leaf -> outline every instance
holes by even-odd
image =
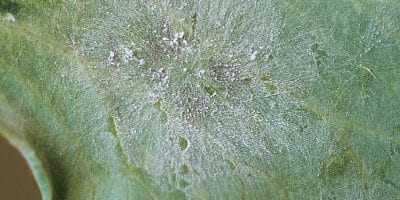
[[[20,150],[28,161],[38,183],[44,199],[395,199],[400,197],[400,137],[400,4],[395,0],[381,1],[218,1],[74,1],[2,0],[0,6],[0,132]]]

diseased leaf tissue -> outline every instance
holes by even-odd
[[[224,1],[174,1],[164,0],[130,1],[77,1],[1,0],[0,6],[0,133],[19,149],[28,161],[38,183],[44,199],[400,199],[400,50],[400,3],[394,0],[382,1],[246,1],[242,0]]]

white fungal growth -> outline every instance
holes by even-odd
[[[133,50],[130,49],[126,47],[124,47],[124,55],[123,59],[124,57],[124,62],[127,63],[128,63],[133,60]]]
[[[16,20],[15,16],[10,13],[7,13],[4,18],[6,20],[4,21],[11,22],[15,22]]]
[[[139,59],[139,66],[141,66],[145,64],[146,63],[144,59]]]
[[[253,61],[257,58],[258,51],[257,50],[253,52],[250,57],[250,60]]]
[[[116,64],[116,57],[115,52],[111,51],[109,51],[109,56],[107,62],[107,66],[115,66]]]
[[[196,72],[196,76],[200,77],[204,77],[203,76],[205,72],[205,70],[203,69],[201,69]]]
[[[182,41],[184,34],[184,32],[177,32],[179,33],[176,33],[175,32],[174,37],[172,41],[173,44],[179,44],[180,41]]]
[[[176,33],[175,36],[176,37],[180,39],[182,39],[184,35],[184,32],[178,32],[180,33]]]

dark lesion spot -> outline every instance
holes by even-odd
[[[183,179],[182,178],[179,182],[179,186],[182,188],[185,188],[191,184],[187,181]]]
[[[107,125],[108,125],[107,127],[109,132],[110,132],[115,136],[117,136],[117,131],[115,122],[114,117],[110,116],[107,119]]]
[[[219,62],[211,62],[211,64],[209,67],[209,73],[213,80],[219,83],[224,87],[226,88],[230,88],[233,84],[238,82],[240,79],[241,81],[240,77],[241,71],[239,65],[235,64],[230,64]]]
[[[154,105],[157,110],[157,112],[158,110],[160,114],[160,118],[161,122],[165,124],[166,122],[167,124],[168,119],[168,115],[166,111],[162,108],[160,99],[159,101],[157,101]]]
[[[268,55],[268,62],[271,62],[274,58],[274,56],[272,55]]]
[[[231,161],[230,160],[226,160],[227,165],[231,171],[234,171],[236,168],[235,164]]]
[[[182,115],[183,118],[189,123],[193,125],[197,124],[202,121],[205,117],[209,110],[210,98],[205,94],[201,92],[199,92],[197,88],[190,84],[188,84],[182,88],[176,96],[180,98],[175,98],[176,102],[175,100],[176,105],[180,108]],[[211,88],[210,88],[209,92],[211,93],[213,92]]]
[[[344,174],[346,169],[349,162],[343,155],[332,155],[334,156],[329,156],[327,160],[324,162],[323,169],[323,175],[326,176],[330,177],[339,176]]]
[[[189,168],[185,163],[183,166],[182,164],[181,170],[182,171],[180,171],[182,175],[188,175],[190,172]]]
[[[183,114],[182,112],[184,119],[185,117],[186,121],[193,125],[198,123],[202,120],[204,119],[205,115],[209,108],[208,107],[208,100],[206,100],[203,96],[200,96],[196,97],[189,97],[188,100],[187,104],[184,107]]]
[[[1,0],[0,3],[0,12],[5,13],[10,13],[14,15],[16,15],[20,9],[21,7],[20,3],[14,2],[15,1],[5,0]]]
[[[321,177],[328,180],[334,177],[342,176],[351,169],[355,175],[360,176],[360,171],[361,172],[357,157],[351,145],[343,136],[338,139],[333,139],[338,141],[334,142],[334,146],[330,147],[327,151],[327,155],[323,162]]]
[[[268,74],[263,74],[260,78],[261,82],[265,85],[266,90],[273,94],[276,93],[276,92],[278,88],[273,82],[270,75]]]
[[[187,149],[188,147],[188,140],[182,137],[179,137],[179,144],[180,148],[182,151]]]
[[[167,194],[167,198],[166,199],[184,200],[186,200],[187,199],[185,193],[183,191],[176,189],[171,191]]]
[[[277,86],[271,83],[265,83],[266,89],[273,94],[276,93],[277,89],[278,89]]]
[[[248,77],[244,78],[242,80],[244,84],[250,84],[252,81],[252,79]]]
[[[309,126],[307,125],[303,125],[299,127],[299,131],[302,133],[306,131],[307,130]]]
[[[318,44],[314,44],[311,46],[311,50],[315,58],[316,62],[316,63],[318,66],[322,64],[323,61],[328,55],[326,51],[322,49],[320,45]]]
[[[205,88],[208,94],[213,94],[215,89],[218,95],[218,91],[223,93],[225,97],[232,97],[236,95],[240,91],[246,90],[249,84],[251,83],[252,79],[246,76],[246,72],[243,67],[243,65],[239,62],[220,61],[216,61],[210,60],[207,69],[207,75],[213,83],[213,88]]]
[[[204,86],[203,88],[207,95],[212,96],[216,95],[220,95],[225,91],[223,87],[216,85],[211,85],[207,86]]]

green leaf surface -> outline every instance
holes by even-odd
[[[266,1],[246,1],[242,0],[220,1],[203,0],[193,1],[146,0],[140,1],[0,0],[0,132],[20,150],[28,161],[38,183],[44,199],[400,199],[400,4],[398,0]]]

